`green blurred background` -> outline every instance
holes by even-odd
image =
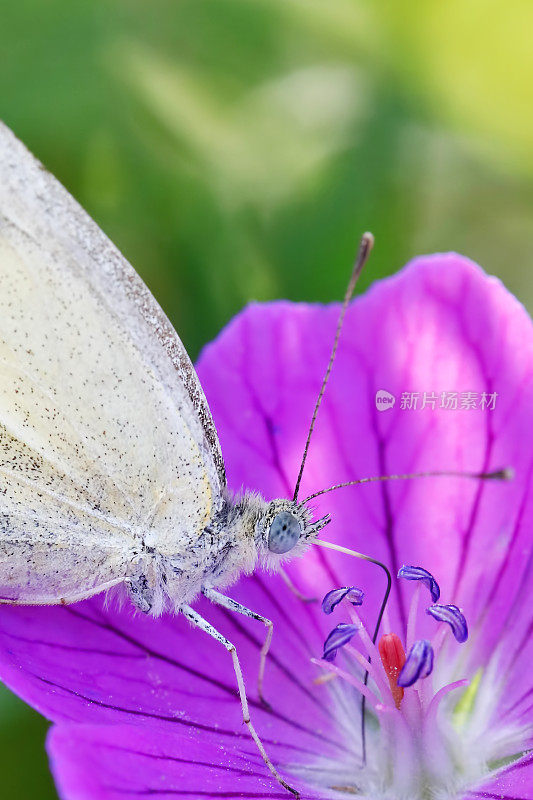
[[[533,163],[533,5],[530,0],[423,0],[120,0],[3,0],[0,12],[0,115],[73,193],[132,262],[172,318],[192,357],[247,300],[282,297],[327,302],[342,295],[359,234],[366,228],[376,233],[377,246],[362,284],[397,270],[412,255],[450,249],[462,251],[502,278],[526,305],[533,307],[532,257]],[[3,798],[40,800],[56,797],[42,749],[47,723],[0,687],[0,768]]]

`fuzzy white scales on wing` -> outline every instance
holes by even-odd
[[[140,547],[154,546],[165,556],[178,552],[182,541],[201,533],[220,502],[226,478],[217,436],[205,397],[184,347],[159,306],[131,266],[66,191],[4,126],[0,124],[0,597],[32,602],[52,602],[61,596],[86,593],[124,577],[127,563]]]

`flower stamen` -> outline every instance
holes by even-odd
[[[434,604],[426,609],[426,613],[435,619],[440,622],[446,622],[451,628],[455,639],[460,643],[464,643],[468,637],[468,628],[466,620],[463,614],[459,608],[452,604]]]
[[[411,566],[407,565],[403,565],[398,572],[398,578],[414,581],[414,580],[422,582],[427,588],[431,595],[433,603],[437,603],[440,597],[440,588],[437,582],[431,573],[424,568]]]
[[[310,662],[338,677],[343,679],[356,688],[370,703],[376,712],[384,711],[386,707],[381,704],[373,691],[366,685],[350,673],[331,663],[312,658]]]
[[[432,645],[426,640],[420,640],[415,642],[409,653],[398,678],[398,685],[404,687],[410,687],[418,680],[429,676],[433,669],[434,655]]]
[[[364,594],[361,590],[355,587],[340,587],[342,588],[332,590],[326,594],[322,601],[322,611],[327,615],[331,614],[336,607],[344,600],[348,601],[354,605],[358,606],[362,605]]]
[[[349,642],[352,637],[358,632],[360,626],[348,623],[339,623],[329,634],[324,644],[323,654],[322,658],[326,661],[330,662],[334,660],[339,649]]]

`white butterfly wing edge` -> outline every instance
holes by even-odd
[[[0,122],[0,600],[27,603],[50,603],[89,596],[122,580],[128,559],[143,543],[170,555],[190,537],[199,534],[220,498],[226,479],[219,441],[207,402],[187,353],[173,327],[136,272],[64,188],[41,165],[7,127]]]

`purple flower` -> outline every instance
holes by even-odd
[[[395,580],[385,623],[410,649],[415,640],[429,640],[435,653],[433,673],[398,694],[399,709],[389,698],[391,688],[378,659],[372,658],[366,711],[380,723],[366,726],[366,761],[363,765],[359,694],[338,673],[329,681],[311,660],[319,658],[331,623],[316,604],[305,604],[289,592],[281,577],[259,573],[239,581],[228,593],[275,621],[274,637],[264,685],[272,710],[262,707],[255,686],[262,627],[199,600],[198,609],[238,646],[255,724],[276,766],[308,798],[351,797],[356,790],[363,797],[533,798],[533,733],[531,728],[533,627],[531,598],[533,499],[530,489],[532,471],[533,333],[526,311],[499,283],[464,258],[451,254],[417,259],[396,277],[379,283],[350,307],[338,356],[313,439],[300,497],[337,482],[373,475],[433,469],[489,469],[512,466],[516,476],[512,482],[438,478],[360,486],[328,494],[315,501],[317,514],[331,512],[332,522],[323,537],[383,560],[395,575],[402,564],[420,564],[438,578],[443,597],[461,607],[471,631],[465,644],[456,642],[448,626],[438,625],[416,606],[414,585]],[[6,684],[55,723],[47,743],[61,800],[116,800],[127,796],[282,798],[288,796],[270,776],[242,723],[230,656],[179,617],[147,618],[112,600],[98,599],[63,608],[2,608],[0,615],[0,675]],[[203,352],[198,369],[217,423],[231,486],[257,488],[267,497],[291,496],[311,413],[329,354],[338,308],[281,303],[249,307]],[[382,575],[372,565],[317,547],[289,566],[291,578],[303,593],[319,597],[338,586],[362,586],[365,606],[344,608],[372,631],[384,588]],[[360,665],[350,676],[361,684],[369,646],[363,632],[342,650]],[[377,407],[376,391],[392,393],[396,402]]]

